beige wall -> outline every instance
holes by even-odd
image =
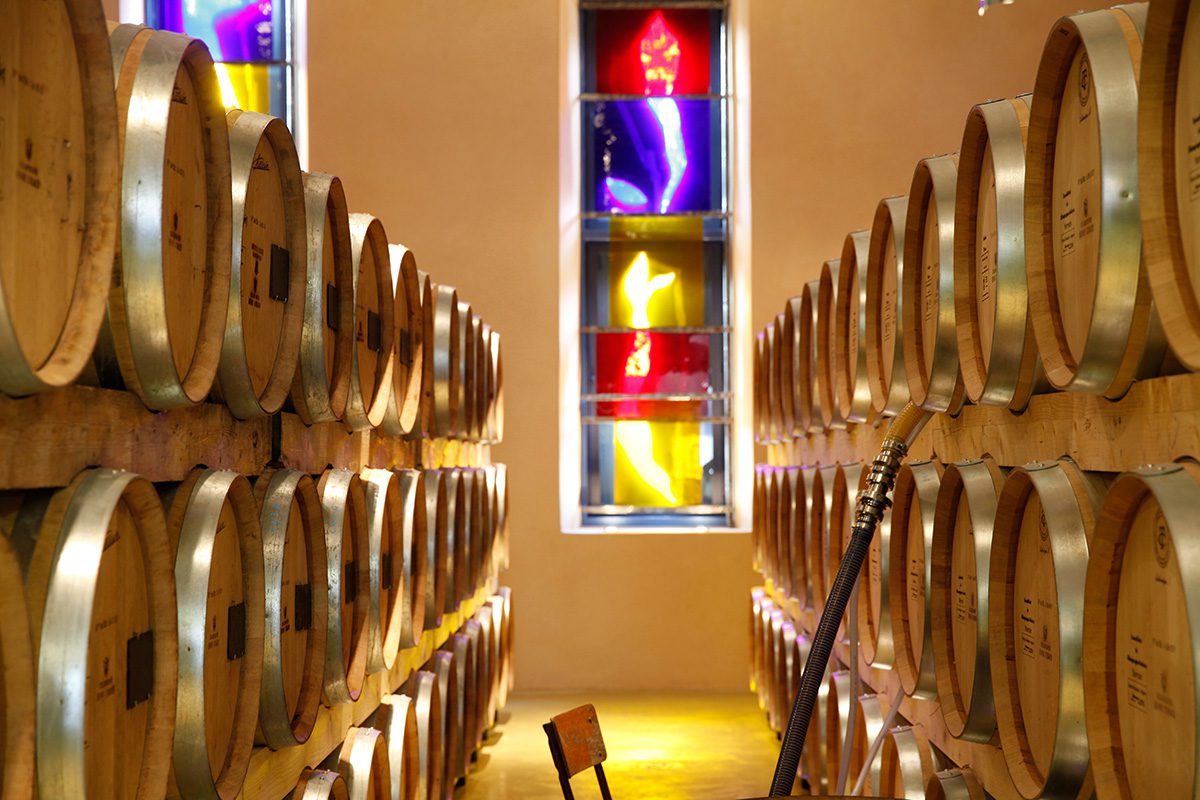
[[[958,151],[965,117],[974,103],[1031,91],[1044,38],[1058,16],[1112,4],[1093,0],[1018,0],[1010,6],[995,6],[980,18],[975,0],[818,0],[753,0],[751,21],[754,265],[754,323],[760,328],[782,308],[786,297],[799,294],[805,282],[817,277],[822,261],[839,256],[845,233],[870,226],[876,203],[885,196],[907,193],[916,162],[927,155]]]

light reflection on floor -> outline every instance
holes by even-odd
[[[552,715],[587,702],[595,704],[609,757],[604,766],[614,800],[675,800],[709,798],[726,800],[766,795],[779,746],[751,692],[724,694],[682,693],[626,694],[590,692],[583,694],[518,694],[510,699],[506,720],[498,727],[466,785],[456,792],[457,800],[496,800],[500,798],[562,798],[541,725]],[[577,800],[600,797],[593,774],[581,773],[571,782]]]

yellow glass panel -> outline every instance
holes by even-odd
[[[215,66],[221,91],[223,104],[228,108],[239,108],[243,110],[265,113],[271,113],[270,102],[270,77],[267,64],[233,64],[217,63]]]
[[[609,293],[610,325],[638,328],[704,325],[704,286],[705,270],[702,220],[695,218],[618,217],[612,220],[610,228],[609,261],[610,266]]]
[[[700,505],[702,496],[702,466],[700,462],[700,426],[699,422],[624,420],[613,423],[615,460],[614,471],[614,504],[644,507],[672,507]]]

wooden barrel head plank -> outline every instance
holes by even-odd
[[[420,766],[419,737],[415,702],[408,694],[398,693],[383,697],[376,717],[375,726],[383,732],[387,742],[390,772],[390,797],[396,800],[417,800]]]
[[[970,401],[1023,410],[1033,392],[1047,388],[1040,364],[1028,312],[1028,293],[1025,269],[1024,219],[1025,143],[1029,119],[1029,95],[975,105],[968,116],[961,144],[954,226],[954,300],[959,354],[965,389]]]
[[[14,557],[5,569],[14,590],[28,605],[30,628],[6,617],[3,647],[6,716],[23,711],[29,715],[26,725],[9,717],[2,738],[6,754],[16,755],[10,779],[6,760],[4,797],[31,796],[35,788],[32,773],[36,724],[37,792],[42,796],[97,796],[131,798],[164,793],[170,766],[170,734],[174,724],[177,641],[170,545],[160,503],[152,485],[132,473],[96,468],[81,473],[63,490],[7,495],[0,522],[5,529],[3,546]],[[9,706],[10,682],[22,679],[24,697]],[[26,784],[16,784],[25,769]]]
[[[369,548],[364,490],[359,476],[346,469],[330,469],[323,474],[318,484],[321,501],[327,559],[328,615],[329,628],[326,640],[323,702],[330,706],[357,700],[366,678],[368,645],[369,580]]]
[[[1200,229],[1200,142],[1200,88],[1195,77],[1200,69],[1200,24],[1196,8],[1187,0],[1156,0],[1148,10],[1139,79],[1138,148],[1140,203],[1145,263],[1155,303],[1172,350],[1189,370],[1200,369],[1200,305],[1197,301],[1197,273],[1200,268],[1197,233]]]
[[[872,226],[868,252],[865,323],[867,374],[871,393],[873,410],[877,415],[895,416],[909,400],[907,377],[904,368],[904,342],[902,309],[902,277],[907,205],[907,197],[883,198],[877,206]]]
[[[417,795],[420,800],[442,800],[443,794],[444,755],[442,706],[437,675],[431,671],[421,670],[413,674],[409,679],[405,693],[412,697],[415,705],[418,731],[419,773],[419,783]]]
[[[341,775],[331,770],[304,768],[292,796],[294,800],[349,800],[349,793],[345,782]]]
[[[871,230],[861,230],[847,234],[843,244],[836,296],[833,336],[834,376],[837,402],[841,416],[849,422],[869,422],[875,417],[872,401],[867,369],[865,312],[867,307],[866,293]]]
[[[354,298],[353,289],[353,258],[346,200],[340,178],[324,173],[305,173],[303,177],[305,194],[307,253],[304,313],[298,367],[291,393],[292,405],[306,424],[338,420],[343,416],[348,398],[353,341]]]
[[[276,749],[304,743],[310,737],[319,709],[323,683],[328,617],[327,563],[323,517],[315,483],[308,475],[292,470],[281,469],[264,473],[255,483],[264,556],[266,624],[264,634],[264,662],[262,691],[260,697],[258,742]]]
[[[121,230],[104,328],[96,350],[95,365],[101,383],[134,391],[150,409],[161,410],[203,401],[216,377],[228,304],[232,235],[229,137],[215,71],[208,49],[199,39],[122,24],[111,33],[122,138]]]
[[[1091,545],[1084,606],[1084,698],[1087,709],[1087,731],[1097,793],[1112,798],[1189,797],[1197,793],[1196,641],[1197,604],[1194,569],[1197,557],[1196,510],[1200,505],[1200,467],[1189,461],[1178,464],[1139,468],[1116,479],[1105,498]]]
[[[447,598],[452,593],[448,586],[448,560],[450,556],[449,484],[445,478],[447,471],[439,470],[424,470],[425,497],[427,516],[427,534],[425,542],[427,565],[427,573],[425,585],[425,629],[431,630],[441,625]]]
[[[835,343],[834,338],[837,297],[841,264],[840,258],[823,262],[818,283],[817,305],[815,310],[816,338],[815,342],[816,360],[816,393],[819,397],[821,417],[825,429],[845,429],[846,422],[837,403],[834,366]]]
[[[174,796],[233,798],[239,793],[248,768],[258,717],[264,655],[265,603],[263,547],[257,509],[248,480],[230,471],[197,469],[170,493],[167,524],[176,549],[175,569],[179,636],[179,682],[173,756]]]
[[[1005,475],[989,456],[981,459],[953,464],[946,468],[938,494],[932,545],[932,580],[930,602],[932,634],[939,700],[948,731],[958,738],[979,742],[991,742],[996,726],[988,645],[990,555],[998,497]]]
[[[400,604],[407,587],[404,583],[404,511],[396,475],[390,470],[366,468],[360,474],[364,486],[368,548],[369,602],[367,671],[371,673],[391,669],[399,653],[401,642],[402,622]]]
[[[964,392],[958,355],[953,274],[954,250],[954,219],[958,156],[953,154],[922,159],[915,169],[910,190],[904,245],[901,314],[905,332],[904,347],[905,371],[912,401],[931,411],[955,414],[962,408]]]
[[[884,795],[907,800],[925,800],[925,787],[932,778],[935,770],[933,757],[928,739],[922,727],[902,725],[889,730],[884,740],[880,757],[880,783],[877,790]]]
[[[388,244],[394,305],[393,316],[395,328],[391,393],[381,428],[388,435],[403,436],[419,430],[424,352],[424,329],[420,282],[415,257],[410,249],[400,244]]]
[[[12,77],[0,91],[0,106],[10,110],[8,123],[0,131],[0,194],[7,199],[0,220],[0,391],[21,395],[70,384],[89,360],[103,319],[118,231],[119,192],[118,131],[112,62],[102,8],[89,0],[65,0],[33,4],[16,1],[4,3],[5,27],[0,36],[0,60]]]
[[[1055,388],[1121,397],[1134,379],[1159,374],[1167,348],[1141,265],[1141,236],[1137,166],[1137,83],[1145,5],[1136,4],[1060,18],[1049,34],[1037,71],[1028,134],[1025,203],[1026,254],[1032,325],[1048,379]]]
[[[395,346],[394,295],[391,286],[391,267],[386,233],[381,222],[369,214],[354,213],[349,216],[353,263],[354,339],[349,393],[344,420],[347,427],[355,431],[367,430],[380,426],[384,418],[392,389],[393,350]]]
[[[232,110],[227,115],[231,153],[233,238],[230,294],[217,385],[218,395],[238,418],[247,419],[277,412],[290,392],[299,356],[307,275],[307,234],[303,183],[294,142],[283,121],[260,113]]]
[[[894,494],[890,548],[889,593],[893,601],[890,605],[895,653],[895,666],[904,692],[909,696],[924,699],[935,699],[938,691],[933,647],[930,604],[933,560],[931,554],[942,468],[936,460],[905,464],[898,473]]]

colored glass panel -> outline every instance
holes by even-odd
[[[279,20],[275,0],[157,0],[154,4],[157,15],[150,15],[151,22],[161,29],[187,34],[202,39],[209,48],[216,61],[250,62],[282,60],[282,47],[277,46],[275,33]]]
[[[711,84],[711,11],[700,9],[615,9],[596,12],[593,19],[594,41],[594,85],[587,88],[601,93],[655,96],[710,93]]]
[[[695,218],[651,220],[632,218],[626,225],[624,220],[615,221],[610,231],[609,255],[609,322],[610,326],[640,328],[692,326],[703,326],[705,318],[705,247],[701,239],[702,221]],[[647,235],[656,236],[656,241],[646,241],[638,238]]]
[[[585,103],[588,210],[627,214],[659,214],[722,210],[718,162],[713,155],[714,132],[719,130],[719,101],[677,99],[670,97],[652,97],[644,100],[597,101]]]
[[[276,68],[262,64],[232,64],[216,63],[215,67],[222,96],[222,102],[226,107],[271,114],[277,107],[285,92],[280,68]]]
[[[703,470],[701,462],[700,424],[695,422],[628,420],[612,424],[614,457],[613,501],[617,505],[663,508],[701,504]]]
[[[709,391],[709,336],[704,334],[653,333],[646,330],[626,333],[605,333],[596,336],[596,392],[600,394],[701,394]],[[624,419],[648,418],[697,418],[700,414],[700,400],[648,400],[623,399],[597,402],[597,416]]]

